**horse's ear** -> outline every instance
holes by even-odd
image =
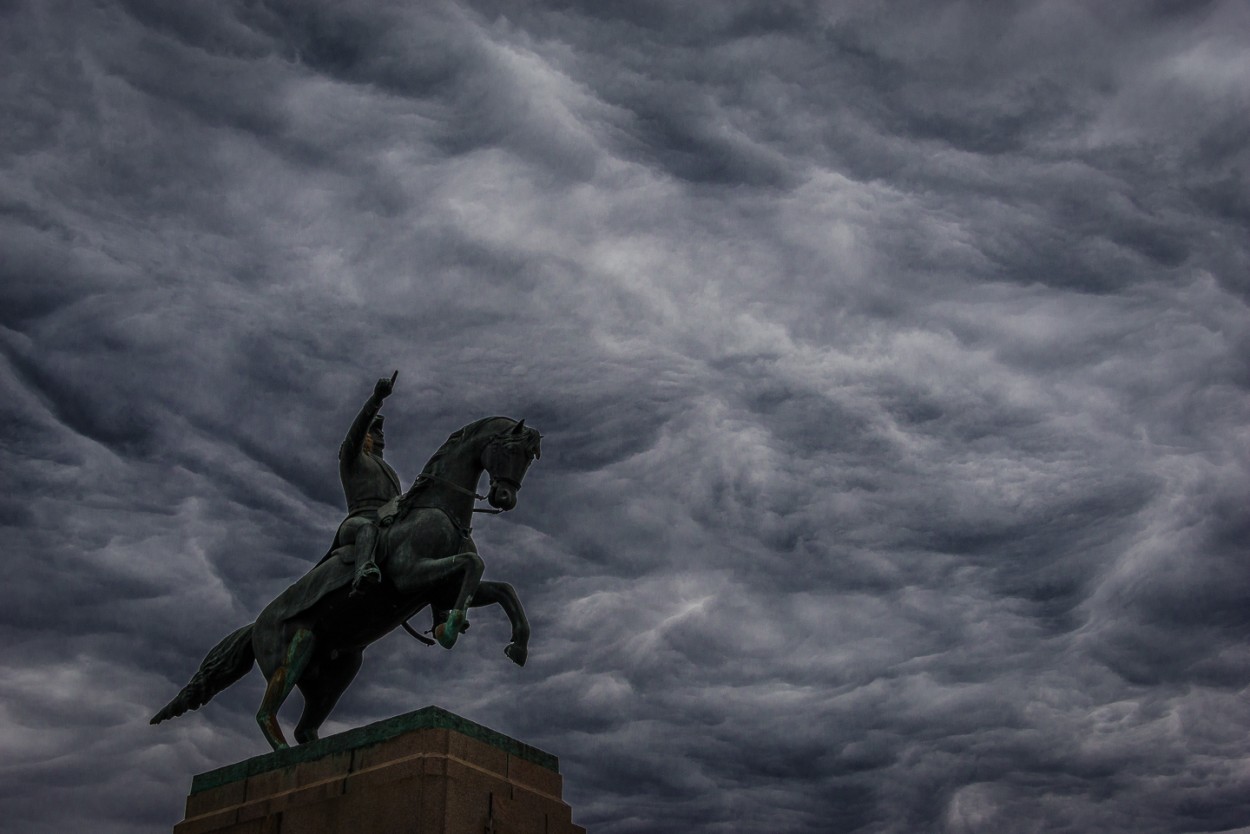
[[[525,431],[525,420],[523,419],[517,423],[511,433],[515,435],[522,435]]]

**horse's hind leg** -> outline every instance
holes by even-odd
[[[353,680],[362,663],[362,652],[357,650],[332,653],[328,656],[322,655],[318,664],[307,672],[298,684],[305,701],[304,710],[293,734],[298,745],[318,740],[318,729],[328,716],[343,693]]]
[[[256,718],[262,732],[274,751],[288,747],[277,720],[277,712],[304,673],[313,654],[316,641],[311,629],[301,627],[296,630],[288,645],[285,657],[269,677],[267,687]]]

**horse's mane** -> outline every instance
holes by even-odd
[[[492,416],[480,419],[468,424],[453,432],[441,445],[429,459],[423,468],[421,474],[437,476],[441,474],[441,462],[452,450],[471,440],[482,433],[485,425],[495,420],[506,420],[513,422],[510,417]],[[418,476],[408,491],[407,495],[412,496],[422,491],[430,482],[424,480]]]
[[[452,449],[481,433],[484,424],[501,419],[512,419],[498,416],[492,416],[479,419],[454,431],[430,458],[422,469],[422,474],[437,474],[438,464]]]

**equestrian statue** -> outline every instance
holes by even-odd
[[[407,492],[401,494],[399,477],[383,459],[384,437],[380,407],[393,388],[398,373],[378,381],[339,449],[340,474],[349,513],[338,529],[330,550],[319,563],[264,608],[256,620],[226,637],[209,652],[190,682],[150,720],[154,724],[199,708],[258,664],[268,683],[256,717],[262,733],[275,751],[288,746],[277,720],[278,710],[296,686],[304,696],[304,708],[293,735],[299,745],[317,740],[319,728],[360,669],[364,648],[401,625],[417,637],[407,621],[426,607],[432,608],[434,641],[449,650],[468,627],[467,610],[497,603],[509,618],[513,630],[504,654],[519,666],[526,663],[530,628],[515,590],[506,582],[482,580],[484,565],[471,536],[472,513],[511,511],[529,465],[540,456],[540,432],[508,417],[487,417],[455,431],[430,459]],[[486,496],[475,493],[483,471],[490,477]],[[475,509],[476,500],[486,500],[495,510]]]

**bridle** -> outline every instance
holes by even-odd
[[[473,498],[478,501],[487,500],[488,495],[482,495],[458,485],[448,480],[432,474],[423,472],[418,475],[414,484],[424,481],[430,481],[438,483],[460,494]],[[493,489],[497,483],[502,484],[514,492],[519,492],[521,485],[519,481],[511,477],[490,473],[490,488]],[[474,507],[472,511],[476,513],[497,514],[504,513],[503,509]],[[503,446],[508,435],[506,432],[490,439],[487,448],[497,443]]]

